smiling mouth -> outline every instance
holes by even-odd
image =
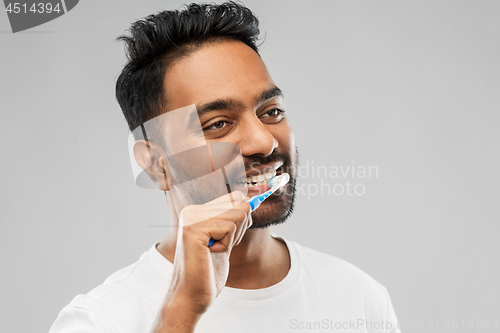
[[[278,171],[274,170],[269,172],[250,177],[246,177],[246,180],[242,180],[237,182],[238,185],[249,188],[260,186],[269,185],[269,180],[276,176],[277,172]]]

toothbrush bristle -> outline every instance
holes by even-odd
[[[269,184],[271,188],[275,185],[276,181],[276,176],[275,176],[269,180]]]
[[[272,189],[280,179],[280,177],[279,176],[275,176],[269,180],[269,184]]]

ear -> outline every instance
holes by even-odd
[[[146,140],[139,140],[135,142],[133,149],[135,159],[138,165],[147,173],[150,178],[157,186],[160,190],[167,191],[170,189],[169,187],[165,165],[165,155],[162,149]]]

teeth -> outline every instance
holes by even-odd
[[[264,174],[256,175],[258,176],[247,177],[245,187],[263,186],[269,183],[269,180],[276,176],[276,171],[272,171]]]

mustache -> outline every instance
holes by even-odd
[[[276,162],[283,162],[283,167],[289,166],[291,162],[291,158],[289,154],[286,153],[279,150],[275,150],[272,154],[269,155],[257,154],[246,157],[243,158],[244,162],[245,169],[247,172],[261,165],[267,165]]]
[[[232,167],[226,168],[226,174],[228,178],[228,181],[231,185],[240,181],[245,181],[246,177],[246,172],[251,170],[262,165],[268,165],[275,162],[283,162],[283,169],[285,173],[290,168],[291,164],[291,158],[289,154],[278,150],[276,150],[270,155],[257,154],[249,156],[243,156],[243,164],[236,164]],[[272,170],[263,170],[267,172]]]

